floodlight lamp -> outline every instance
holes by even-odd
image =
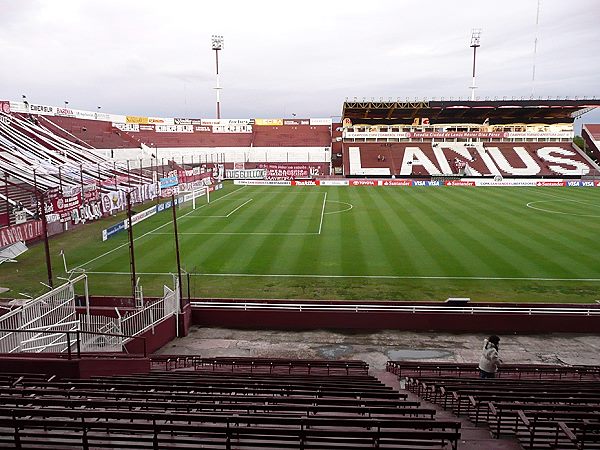
[[[480,29],[472,29],[471,40],[470,48],[471,47],[479,47],[480,45],[480,39],[482,30]]]
[[[212,50],[223,50],[224,46],[224,40],[223,36],[219,35],[212,35],[211,41],[212,43]]]

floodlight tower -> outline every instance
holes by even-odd
[[[217,35],[212,35],[212,48],[215,52],[216,58],[216,88],[215,86],[216,94],[216,103],[217,119],[220,119],[220,91],[221,89],[219,81],[219,59],[218,57],[219,51],[223,49],[224,45],[224,41],[223,36]]]
[[[471,101],[475,101],[475,89],[477,89],[476,82],[476,48],[480,47],[480,43],[481,29],[472,29],[471,42],[470,47],[473,48],[473,55],[472,78],[472,86],[470,87],[471,91]]]

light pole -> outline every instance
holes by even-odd
[[[64,106],[66,109],[69,103],[69,101],[65,100],[64,102]]]
[[[470,87],[471,91],[471,101],[475,101],[475,89],[477,89],[476,82],[476,48],[480,47],[480,43],[481,29],[473,29],[472,31],[470,48],[473,48],[473,54],[472,77],[472,86]]]
[[[216,58],[216,88],[215,86],[216,94],[216,103],[217,119],[220,119],[220,91],[221,89],[219,79],[219,61],[218,57],[219,51],[224,48],[224,41],[223,36],[219,35],[213,35],[211,40],[212,42],[212,48],[215,52]]]

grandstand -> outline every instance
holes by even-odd
[[[496,276],[438,276],[386,273],[375,275],[355,272],[360,263],[347,248],[367,246],[368,238],[358,235],[318,247],[329,213],[340,225],[339,232],[356,224],[338,218],[355,206],[347,198],[326,196],[335,189],[351,191],[351,186],[407,187],[425,195],[432,186],[520,186],[533,189],[574,186],[598,186],[598,129],[586,124],[582,133],[592,156],[573,144],[573,119],[600,104],[600,100],[530,100],[387,102],[344,102],[341,124],[328,119],[199,119],[120,115],[9,101],[0,101],[0,275],[27,259],[27,247],[44,240],[49,283],[44,293],[26,301],[13,284],[0,313],[0,448],[244,448],[343,449],[597,448],[600,368],[586,346],[596,349],[600,304],[554,304],[550,286],[559,282],[578,283],[568,290],[597,296],[596,253],[570,255],[569,247],[595,249],[589,234],[596,232],[588,220],[577,243],[552,241],[575,266],[543,260],[558,275],[552,278],[518,252],[526,246],[517,240],[515,257],[508,251],[509,233],[501,229],[501,250],[484,248],[484,256],[519,260],[522,265]],[[231,258],[275,272],[237,274],[242,279],[265,276],[264,286],[284,283],[276,255],[308,261],[311,270],[319,265],[320,250],[340,258],[327,267],[341,266],[346,272],[332,276],[314,271],[317,296],[329,276],[342,293],[342,279],[356,277],[361,284],[424,278],[430,281],[471,279],[483,289],[505,281],[530,283],[520,291],[541,290],[536,304],[480,302],[365,301],[356,299],[323,301],[323,297],[301,301],[247,298],[195,298],[177,266],[160,273],[160,295],[148,295],[135,275],[134,240],[118,232],[153,222],[143,237],[170,224],[163,211],[181,209],[199,197],[234,200],[240,187],[254,185],[307,193],[291,208],[304,214],[287,217],[278,207],[275,195],[257,189],[255,198],[239,198],[211,214],[181,217],[201,228],[182,228],[181,236],[200,235],[203,241],[184,241],[196,253],[208,252],[203,245],[210,240],[214,254],[231,252]],[[260,348],[261,337],[254,337],[249,348],[220,342],[216,349],[195,351],[192,336],[207,327],[229,327],[234,329],[378,331],[384,329],[468,333],[570,333],[584,348],[550,364],[542,351],[526,354],[529,360],[506,364],[496,380],[478,380],[477,367],[464,361],[418,361],[396,360],[391,354],[370,358],[382,342],[366,345],[355,358],[336,335],[315,355],[295,339],[296,351]],[[84,258],[69,269],[63,250],[64,278],[55,288],[47,236],[81,232],[77,239],[93,229],[93,243],[83,247]],[[162,249],[167,231],[153,241],[137,244],[138,260],[152,275],[151,259],[167,261]],[[592,199],[559,197],[559,201],[577,205],[549,213],[596,218]],[[461,258],[443,250],[437,260],[430,249],[423,258],[431,266],[464,269]],[[373,188],[366,187],[368,210],[390,235],[392,226],[376,208],[383,204]],[[365,265],[388,269],[383,258],[410,258],[382,242],[372,247],[383,254]],[[452,229],[453,244],[475,261],[475,228],[466,238]],[[121,249],[131,267],[131,296],[111,276],[120,271]],[[266,198],[256,214],[264,228],[253,228],[252,216],[234,216],[262,195]],[[253,235],[263,252],[240,254],[248,241],[239,240],[244,233]],[[234,284],[227,271],[236,261],[226,262],[220,274],[228,290]],[[302,272],[289,275],[304,296]],[[102,259],[103,272],[90,270],[86,262]],[[565,221],[555,228],[565,236],[573,225]],[[232,217],[243,230],[216,221]],[[306,240],[305,247],[275,237]],[[527,238],[545,248],[545,242],[533,234]],[[97,295],[96,279],[109,295]],[[437,335],[420,340],[432,347]],[[457,336],[446,339],[446,347],[458,342]],[[367,222],[369,235],[381,234]],[[535,253],[531,259],[544,260],[544,253]],[[436,241],[421,223],[428,241]],[[272,228],[270,210],[278,214]],[[522,349],[510,353],[516,362]],[[589,270],[579,278],[578,267]],[[282,244],[267,248],[266,241]]]
[[[572,143],[574,118],[599,105],[597,101],[525,100],[467,101],[386,102],[345,102],[343,111],[344,127],[344,173],[350,176],[430,177],[437,175],[459,175],[471,177],[546,177],[575,178],[598,172],[598,164]]]

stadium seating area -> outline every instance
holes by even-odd
[[[418,395],[424,400],[437,404],[456,415],[468,417],[473,424],[489,427],[491,434],[496,438],[515,435],[524,449],[600,449],[600,367],[569,367],[545,365],[511,365],[503,366],[496,379],[479,379],[476,364],[464,364],[417,363],[390,361],[387,366],[387,370],[405,379],[406,389]]]
[[[21,448],[200,448],[229,449],[254,448],[333,449],[337,448],[456,449],[460,436],[460,421],[435,419],[435,409],[422,407],[419,402],[406,400],[408,394],[398,392],[367,373],[368,367],[363,361],[340,361],[226,358],[206,359],[182,356],[162,356],[153,360],[153,372],[141,375],[98,377],[90,379],[61,379],[53,375],[19,374],[0,374],[0,447]]]
[[[42,118],[43,124],[57,134],[71,140],[77,139],[97,148],[139,148],[141,143],[151,147],[327,147],[331,146],[331,132],[329,126],[312,126],[308,125],[286,126],[254,126],[252,133],[213,133],[209,131],[188,133],[172,132],[159,132],[144,130],[133,132],[122,131],[112,126],[110,122],[91,120],[80,120],[67,117],[54,116]]]
[[[597,169],[592,161],[586,158],[579,150],[574,148],[568,143],[433,143],[427,142],[405,143],[357,143],[344,143],[346,155],[346,173],[352,175],[381,175],[426,176],[451,173],[459,174],[467,163],[468,169],[463,171],[465,175],[500,175],[508,177],[521,176],[580,176]]]

